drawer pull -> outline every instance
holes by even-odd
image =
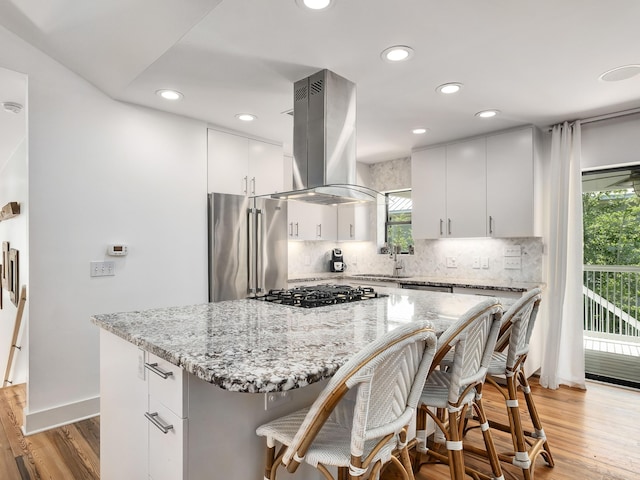
[[[173,429],[173,425],[163,425],[160,421],[158,417],[158,412],[151,413],[145,412],[145,417],[155,426],[163,433],[166,434],[171,430]]]
[[[170,371],[166,372],[163,371],[158,368],[158,364],[156,363],[148,364],[150,363],[146,363],[144,364],[145,368],[146,368],[164,379],[166,379],[174,374]]]

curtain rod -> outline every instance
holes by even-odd
[[[640,108],[634,108],[636,109],[624,110],[626,111],[615,112],[587,118],[580,120],[580,124],[591,123],[596,122],[613,118],[621,117],[635,114],[640,112]]]
[[[602,115],[584,118],[579,120],[581,125],[605,120],[615,118],[627,116],[640,113],[640,108],[636,108],[634,109],[626,110]],[[552,125],[546,128],[549,133],[552,131],[554,125]],[[571,124],[575,123],[578,120],[574,120],[569,122]],[[558,124],[564,123],[563,121]]]

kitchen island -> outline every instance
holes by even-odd
[[[253,479],[262,477],[263,441],[255,435],[255,428],[262,423],[311,403],[330,376],[356,352],[382,334],[401,324],[420,319],[430,319],[436,331],[441,331],[468,309],[486,299],[478,296],[393,289],[379,289],[389,296],[310,309],[269,303],[250,299],[181,307],[92,316],[92,321],[101,328],[101,477],[105,480],[126,478]],[[312,469],[298,478],[320,478]]]

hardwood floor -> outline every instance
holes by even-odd
[[[590,382],[586,391],[564,388],[554,391],[540,388],[534,380],[532,384],[538,407],[556,464],[555,468],[548,468],[542,459],[538,458],[535,471],[535,480],[626,480],[637,479],[640,468],[640,392],[632,390]],[[25,389],[24,384],[0,389],[0,480],[42,479],[65,480],[90,480],[99,478],[99,418],[94,418],[26,437],[21,434],[22,413],[25,403]],[[449,478],[445,466],[423,465],[415,480],[436,480]],[[494,391],[487,386],[484,393],[485,404],[488,414],[494,417],[502,415],[502,402]],[[522,479],[521,470],[508,465],[504,467],[505,479]],[[510,445],[510,439],[498,432],[494,434],[498,448]],[[383,474],[383,480],[397,480],[401,478],[391,467]],[[472,431],[470,441],[475,441]]]
[[[99,417],[93,418],[40,433],[24,437],[20,428],[22,424],[22,412],[25,405],[25,385],[18,385],[0,389],[0,480],[30,480],[41,479],[64,480],[90,480],[99,478]]]

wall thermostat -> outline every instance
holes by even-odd
[[[123,256],[127,255],[128,251],[128,249],[126,245],[122,244],[116,244],[114,245],[110,245],[108,248],[108,255],[113,256]]]

